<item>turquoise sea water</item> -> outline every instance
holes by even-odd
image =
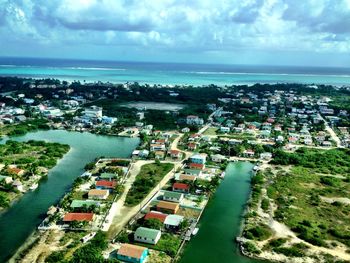
[[[14,76],[40,78],[56,78],[71,81],[75,80],[91,82],[100,81],[117,83],[134,82],[154,84],[163,84],[206,85],[211,84],[222,85],[241,84],[268,83],[296,83],[317,84],[350,85],[350,68],[307,67],[265,66],[229,65],[182,64],[168,63],[122,62],[100,61],[72,60],[44,59],[14,58],[0,58],[0,76]]]

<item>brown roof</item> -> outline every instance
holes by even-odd
[[[195,181],[196,179],[196,177],[191,175],[181,174],[179,178],[181,181],[185,181],[186,180],[191,181]]]
[[[22,172],[23,172],[25,171],[21,169],[16,167],[11,167],[13,168],[8,168],[8,170],[9,172],[17,175],[21,173]]]
[[[140,259],[143,253],[147,248],[140,246],[129,244],[122,244],[120,248],[117,253],[117,254],[134,258]]]
[[[92,213],[67,213],[66,215],[65,213],[63,220],[64,222],[79,221],[93,221],[94,214]]]
[[[167,214],[165,214],[158,212],[152,211],[148,213],[147,213],[144,218],[145,220],[152,219],[156,219],[162,222],[164,222],[167,216]]]
[[[163,201],[159,201],[158,205],[157,203],[157,208],[174,210],[178,208],[180,206],[178,205],[180,204],[171,202]]]
[[[91,189],[88,193],[88,195],[96,195],[100,196],[104,195],[109,191],[107,190]]]

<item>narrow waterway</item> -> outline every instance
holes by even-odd
[[[38,140],[42,140],[67,144],[71,146],[70,150],[58,164],[49,172],[48,179],[40,183],[39,187],[35,191],[27,193],[7,210],[0,214],[0,262],[4,262],[9,259],[24,242],[41,222],[44,218],[48,208],[53,204],[57,203],[64,194],[70,187],[75,178],[81,174],[86,163],[92,161],[96,158],[101,156],[110,157],[129,157],[139,142],[139,138],[125,138],[106,136],[101,136],[88,133],[69,132],[60,130],[49,130],[30,133],[20,137],[10,138],[17,141]]]
[[[208,204],[199,223],[199,232],[186,246],[180,263],[192,263],[196,262],[207,263],[256,263],[261,261],[250,259],[242,256],[239,251],[238,247],[234,241],[235,237],[239,234],[244,208],[250,192],[250,183],[251,173],[253,166],[251,163],[243,162],[229,164],[226,170],[226,174],[225,178],[220,185],[215,194]]]

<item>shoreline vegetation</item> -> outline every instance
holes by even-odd
[[[10,205],[28,191],[36,189],[41,180],[47,177],[49,170],[55,166],[60,159],[69,151],[70,147],[66,144],[52,143],[41,141],[30,140],[26,142],[19,142],[11,140],[7,140],[5,144],[0,144],[0,196],[0,211],[12,206]]]
[[[251,196],[247,204],[247,211],[244,217],[243,228],[241,235],[238,239],[242,253],[249,257],[277,262],[347,262],[350,258],[350,239],[349,200],[350,180],[349,173],[350,151],[346,149],[336,149],[326,151],[302,148],[293,153],[279,152],[266,168],[258,172],[252,179],[252,189]]]

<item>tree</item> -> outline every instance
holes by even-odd
[[[149,219],[145,221],[145,227],[149,227],[148,228],[160,230],[162,228],[163,224],[160,220],[153,218],[151,219]]]

